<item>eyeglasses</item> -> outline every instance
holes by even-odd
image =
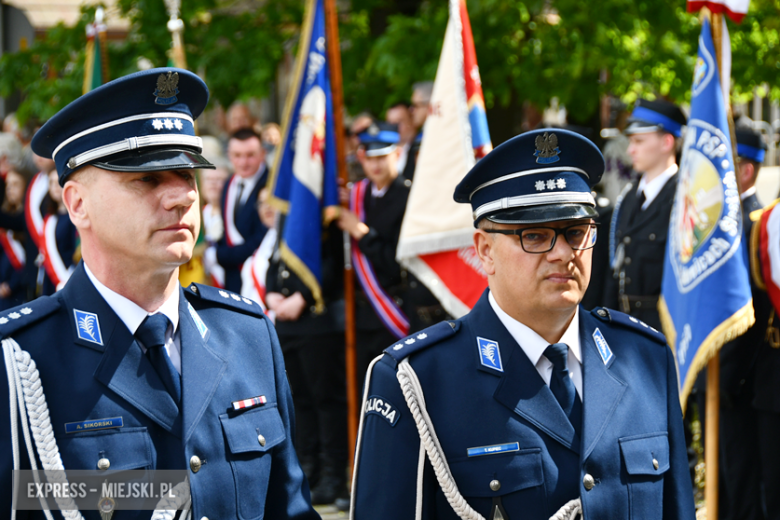
[[[524,251],[530,253],[539,254],[549,252],[554,248],[558,234],[564,235],[566,241],[573,250],[586,250],[594,247],[596,243],[598,223],[586,223],[569,226],[563,228],[541,227],[524,228],[507,230],[503,229],[486,229],[485,232],[507,235],[517,235]]]

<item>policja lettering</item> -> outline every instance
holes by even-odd
[[[382,416],[391,426],[395,426],[399,418],[399,415],[396,408],[389,402],[378,396],[371,396],[366,400],[365,407],[365,414],[373,413]]]

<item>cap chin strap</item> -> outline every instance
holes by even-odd
[[[192,136],[177,134],[170,134],[166,135],[160,135],[133,137],[99,147],[82,153],[70,158],[66,165],[72,170],[97,159],[110,156],[114,154],[137,149],[149,147],[164,146],[186,146],[195,147],[200,152],[202,149],[202,138],[197,136]]]
[[[460,519],[468,520],[485,520],[485,518],[473,509],[466,501],[458,489],[447,462],[446,457],[437,436],[431,419],[426,408],[422,388],[417,375],[409,363],[408,358],[401,361],[398,366],[396,375],[406,402],[415,422],[419,436],[434,470],[438,483],[448,502]],[[580,497],[568,502],[553,515],[549,520],[574,520],[578,515],[582,516],[582,507]]]

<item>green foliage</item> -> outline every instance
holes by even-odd
[[[688,99],[700,25],[697,16],[685,12],[682,0],[602,0],[596,3],[579,0],[468,0],[468,6],[488,109],[515,106],[525,100],[543,108],[554,95],[581,121],[597,113],[600,95],[611,92],[630,104],[639,96],[663,96],[682,103]],[[346,108],[351,114],[365,109],[380,115],[390,104],[409,99],[413,82],[434,79],[448,16],[447,0],[406,0],[402,15],[398,3],[387,0],[351,0],[351,10],[342,10],[339,18]],[[192,0],[181,3],[188,67],[205,76],[214,100],[225,107],[238,99],[268,96],[284,53],[294,49],[303,16],[304,0]],[[86,23],[94,18],[94,7],[85,8],[76,27],[57,26],[28,50],[0,57],[0,96],[21,90],[24,100],[17,115],[46,119],[80,94],[83,74]],[[738,100],[749,98],[754,88],[768,82],[772,98],[780,99],[780,87],[776,82],[780,69],[780,0],[752,0],[749,14],[740,26],[729,22],[733,53],[732,91]],[[159,67],[168,64],[171,38],[166,25],[168,18],[163,0],[119,0],[119,8],[131,24],[127,40],[109,44],[109,69],[112,79],[136,71],[140,57]]]

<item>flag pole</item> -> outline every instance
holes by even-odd
[[[350,472],[354,464],[354,453],[357,439],[358,421],[358,399],[356,357],[354,279],[351,261],[349,236],[345,233],[344,284],[345,312],[345,349],[348,414],[348,447]],[[344,141],[342,69],[339,42],[338,21],[335,0],[324,0],[326,23],[327,49],[332,97],[337,167],[338,176],[342,187],[346,186],[348,180],[346,168]],[[347,208],[347,203],[342,201],[342,207]]]
[[[718,506],[719,443],[720,403],[720,352],[718,351],[708,363],[707,370],[706,403],[705,460],[705,494],[706,516],[707,520],[717,520],[719,515]],[[722,29],[723,25],[722,14],[711,13],[706,7],[702,9],[702,18],[709,18],[718,69],[721,75],[721,86],[725,85],[723,80],[722,59],[723,51],[722,47],[723,41]],[[733,150],[735,146],[734,125],[729,102],[726,106],[727,117],[732,143],[732,160],[736,155]]]

